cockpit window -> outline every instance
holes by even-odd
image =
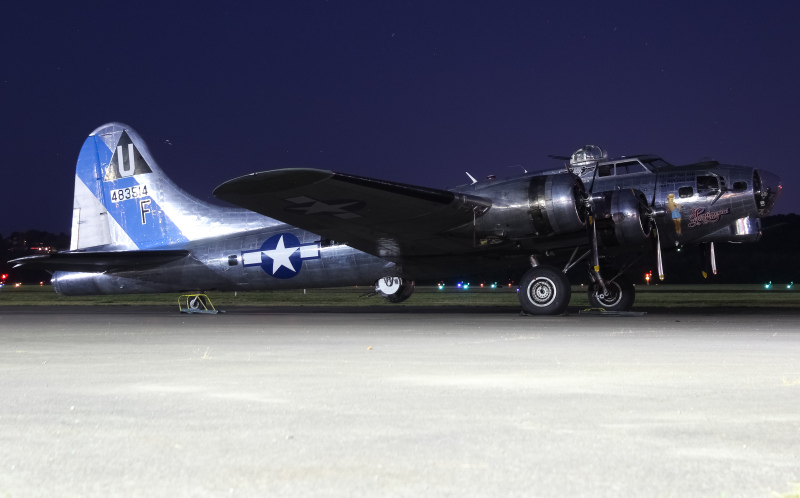
[[[599,165],[597,171],[598,176],[601,177],[610,176],[614,174],[614,165],[612,164],[606,164],[604,165]]]
[[[646,170],[642,164],[637,161],[627,161],[629,162],[619,163],[616,166],[616,174],[618,175],[631,174],[645,172]]]
[[[654,159],[647,161],[647,162],[651,169],[656,170],[667,167],[673,166],[669,163],[663,160],[664,159],[656,158],[658,159]]]
[[[720,190],[718,178],[715,176],[710,175],[706,176],[697,176],[697,189],[699,195],[707,195],[716,194]]]

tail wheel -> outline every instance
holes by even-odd
[[[375,284],[375,291],[390,303],[399,303],[408,299],[414,291],[414,281],[408,280],[398,277],[385,277],[378,280]]]
[[[632,308],[635,298],[635,288],[630,279],[624,275],[620,275],[613,281],[606,281],[605,283],[608,293],[604,294],[598,283],[593,283],[589,286],[588,295],[588,299],[591,307],[602,308],[608,311],[628,311]]]
[[[563,314],[567,308],[571,297],[571,289],[568,279],[565,274],[552,266],[542,265],[530,269],[524,274],[520,283],[519,298],[522,307],[525,312],[532,315],[554,315]]]

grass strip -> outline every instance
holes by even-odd
[[[636,307],[800,307],[800,291],[777,289],[765,290],[763,286],[749,285],[641,286],[637,287]],[[348,287],[301,290],[230,292],[211,291],[206,293],[217,308],[228,306],[395,306],[377,296],[361,297],[372,290],[368,287]],[[179,293],[64,297],[57,295],[50,286],[29,285],[17,287],[6,286],[0,290],[0,305],[59,306],[103,305],[126,306],[178,305]],[[516,288],[505,287],[496,289],[473,287],[468,290],[449,288],[441,290],[434,286],[420,286],[405,304],[415,306],[519,306]],[[588,307],[586,287],[574,285],[570,306]]]

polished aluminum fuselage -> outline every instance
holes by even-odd
[[[358,285],[368,285],[385,276],[395,274],[395,264],[335,242],[328,244],[318,236],[291,226],[281,224],[255,230],[247,230],[185,243],[179,246],[191,252],[189,257],[159,267],[116,272],[92,273],[55,272],[52,283],[58,293],[69,295],[115,294],[220,290],[227,291],[295,289]],[[260,265],[244,266],[241,256],[242,252],[257,250],[266,239],[279,234],[293,234],[305,246],[318,247],[318,257],[303,261],[292,278],[281,279],[270,275]],[[252,220],[254,214],[241,209],[241,214]]]
[[[57,291],[68,295],[223,290],[259,290],[370,285],[381,277],[392,276],[431,280],[502,270],[525,271],[531,254],[560,256],[568,249],[587,244],[586,232],[569,217],[569,195],[559,197],[551,186],[561,182],[556,175],[568,175],[564,170],[552,170],[499,180],[493,179],[451,190],[491,199],[492,207],[472,224],[451,230],[447,236],[464,239],[464,251],[450,255],[381,258],[246,210],[217,207],[198,200],[186,194],[165,177],[160,180],[160,191],[153,196],[174,219],[191,221],[180,233],[184,240],[170,240],[167,247],[189,250],[189,257],[159,267],[101,273],[56,272],[53,282]],[[575,170],[591,196],[601,203],[602,194],[626,189],[641,192],[656,214],[656,222],[663,242],[671,246],[713,241],[752,242],[758,240],[760,227],[758,217],[768,215],[777,195],[770,197],[768,205],[759,205],[754,179],[760,174],[753,168],[712,164],[656,169],[642,159],[643,168],[636,172],[616,174],[613,161],[604,164],[611,167],[611,174],[598,175],[593,169]],[[258,255],[270,239],[290,240],[293,235],[299,247],[292,255],[294,262],[281,269],[268,257],[259,265]],[[554,224],[561,233],[525,233],[535,203],[550,206]],[[648,246],[621,245],[615,252],[650,250]],[[530,191],[541,175],[547,177],[537,195]],[[777,177],[762,171],[763,183],[777,182]],[[722,183],[722,188],[708,188],[707,181],[711,177]],[[122,244],[116,249],[129,250],[134,248]],[[633,213],[614,213],[622,218]],[[624,158],[617,162],[630,161],[637,158]]]

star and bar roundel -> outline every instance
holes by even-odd
[[[254,266],[260,266],[268,275],[281,279],[287,279],[296,276],[301,270],[303,260],[320,258],[318,243],[302,244],[296,236],[290,233],[281,233],[268,238],[262,245],[260,249],[248,251],[242,251],[243,266],[247,267]]]

